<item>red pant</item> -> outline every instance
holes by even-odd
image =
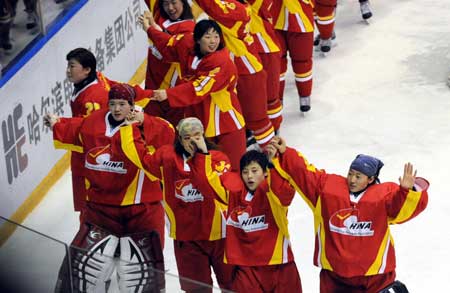
[[[320,273],[320,292],[323,293],[376,293],[389,285],[395,281],[395,271],[377,275],[369,276],[359,276],[347,278],[341,277],[334,273],[334,272],[322,269]]]
[[[332,33],[334,29],[335,19],[335,13],[337,1],[335,0],[315,0],[314,6],[315,20],[321,39],[328,39],[332,37]]]
[[[312,85],[312,69],[313,61],[312,57],[313,47],[313,32],[305,33],[300,33],[285,31],[275,30],[279,43],[281,51],[280,80],[280,99],[283,99],[284,87],[285,82],[284,77],[287,70],[287,51],[289,51],[292,66],[295,76],[297,90],[300,97],[306,97],[311,95]]]
[[[280,52],[275,52],[273,53],[260,53],[259,55],[265,71],[267,74],[267,112],[270,119],[275,130],[279,130],[282,120],[281,112],[282,108],[279,96],[280,80]]]
[[[205,240],[201,241],[182,241],[174,240],[174,251],[177,264],[178,272],[180,276],[186,278],[212,286],[213,283],[211,277],[211,265],[213,269],[220,287],[224,289],[231,289],[231,281],[233,266],[223,263],[224,249],[224,239],[220,240],[212,241]],[[181,289],[187,292],[212,292],[212,289],[208,287],[202,287],[202,285],[185,279],[180,279]]]
[[[84,216],[84,220],[89,223],[96,225],[116,236],[119,237],[135,233],[144,232],[157,231],[160,237],[161,245],[162,249],[164,246],[164,209],[161,202],[148,203],[125,206],[111,206],[89,202],[87,202],[86,210]]]
[[[295,262],[285,264],[248,267],[250,266],[237,266],[233,275],[233,290],[236,292],[249,292],[253,293],[264,292],[282,293],[289,292],[302,292],[301,281]]]
[[[242,129],[224,134],[218,136],[214,138],[214,143],[218,145],[220,151],[226,154],[230,160],[231,164],[232,170],[239,171],[239,167],[241,156],[245,153],[246,149],[246,144],[245,131],[243,127]]]

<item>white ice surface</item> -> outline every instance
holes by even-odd
[[[368,24],[361,21],[358,2],[353,0],[339,3],[336,24],[337,44],[326,57],[314,56],[314,84],[312,98],[312,110],[304,115],[298,112],[298,100],[292,73],[288,73],[285,95],[284,121],[281,132],[289,145],[299,149],[317,167],[326,169],[330,173],[346,174],[350,161],[359,153],[371,154],[382,159],[385,165],[381,172],[381,181],[397,181],[403,170],[403,164],[409,161],[418,169],[418,175],[427,178],[431,182],[429,204],[426,210],[414,220],[392,228],[397,254],[397,277],[407,285],[411,292],[450,292],[450,286],[448,282],[450,257],[450,234],[446,228],[449,220],[450,200],[446,191],[449,187],[444,184],[448,179],[450,162],[450,91],[445,83],[450,70],[450,2],[426,0],[373,0],[372,5],[374,15]],[[70,176],[69,170],[51,190],[43,201],[25,221],[25,225],[69,243],[77,230],[78,219],[72,208]],[[319,292],[319,269],[312,265],[314,242],[312,214],[300,197],[296,197],[289,211],[289,226],[292,237],[292,243],[303,286],[303,292]],[[169,272],[177,274],[171,241],[166,236],[166,266]],[[176,288],[167,292],[177,292]]]

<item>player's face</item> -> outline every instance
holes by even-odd
[[[202,131],[198,130],[193,130],[195,131],[190,131],[186,132],[183,136],[180,136],[181,143],[184,149],[189,152],[189,150],[194,150],[196,149],[196,145],[193,141],[193,140],[197,140],[201,138],[203,135]]]
[[[183,12],[183,4],[181,0],[163,0],[162,5],[164,10],[167,14],[171,20],[176,20],[180,18]]]
[[[220,36],[218,32],[217,32],[212,28],[210,28],[200,39],[198,42],[199,43],[200,51],[203,55],[207,55],[207,54],[215,52],[219,46],[220,42]]]
[[[68,62],[66,71],[66,75],[69,81],[75,84],[76,84],[82,81],[87,78],[91,70],[89,67],[85,68],[76,60],[71,58]]]
[[[373,177],[369,177],[366,175],[360,172],[353,169],[350,169],[347,176],[347,181],[350,192],[358,192],[366,188],[374,179]]]
[[[257,163],[255,162],[251,162],[251,163],[244,167],[241,173],[242,178],[246,186],[249,191],[255,191],[259,184],[265,180],[265,173],[261,166]]]
[[[113,118],[117,121],[123,121],[129,114],[133,109],[133,106],[128,103],[128,101],[121,99],[110,99],[108,105]]]

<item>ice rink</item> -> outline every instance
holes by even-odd
[[[450,200],[446,191],[449,187],[444,184],[448,179],[450,163],[450,90],[445,83],[450,71],[450,1],[414,0],[372,0],[373,17],[366,23],[361,20],[358,1],[339,1],[337,12],[336,33],[336,44],[325,58],[315,51],[314,64],[314,81],[311,111],[303,115],[299,112],[298,99],[291,71],[286,79],[284,118],[281,134],[290,145],[300,150],[316,167],[325,169],[330,173],[346,175],[351,161],[359,152],[379,157],[385,164],[380,176],[381,182],[390,181],[398,182],[398,177],[403,174],[403,164],[410,161],[418,171],[418,175],[427,178],[431,184],[429,191],[429,205],[421,215],[407,223],[391,227],[397,254],[397,278],[406,284],[411,293],[434,292],[450,292],[448,263],[450,263],[450,233],[445,226],[450,219]],[[78,215],[73,212],[71,194],[70,171],[68,171],[27,219],[24,225],[69,243],[78,229]],[[289,224],[292,245],[303,286],[303,292],[319,292],[319,269],[313,266],[314,235],[312,213],[298,195],[289,210]],[[166,237],[165,255],[167,271],[176,275],[176,268],[171,240]],[[167,292],[178,292],[168,288]]]

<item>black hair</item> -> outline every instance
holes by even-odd
[[[191,8],[187,0],[180,0],[183,4],[183,11],[179,19],[181,20],[194,19]],[[165,0],[159,0],[159,10],[161,17],[172,21],[169,16],[165,11],[163,7],[163,1]]]
[[[264,173],[269,166],[269,162],[267,156],[263,153],[255,150],[251,150],[249,151],[248,151],[241,157],[240,162],[240,171],[242,172],[243,169],[251,163],[254,162],[258,164],[263,170]]]
[[[93,53],[90,51],[84,48],[76,48],[69,52],[66,56],[66,60],[69,61],[72,59],[74,59],[80,63],[83,67],[84,68],[90,68],[91,70],[88,77],[92,80],[96,78],[96,59]]]
[[[218,47],[217,50],[220,50],[224,48],[222,31],[220,27],[216,21],[208,19],[204,19],[200,21],[195,25],[195,26],[193,34],[195,44],[194,48],[195,54],[198,57],[202,59],[203,55],[200,50],[200,46],[198,42],[203,36],[207,32],[212,29],[218,33],[220,37],[220,42]]]

